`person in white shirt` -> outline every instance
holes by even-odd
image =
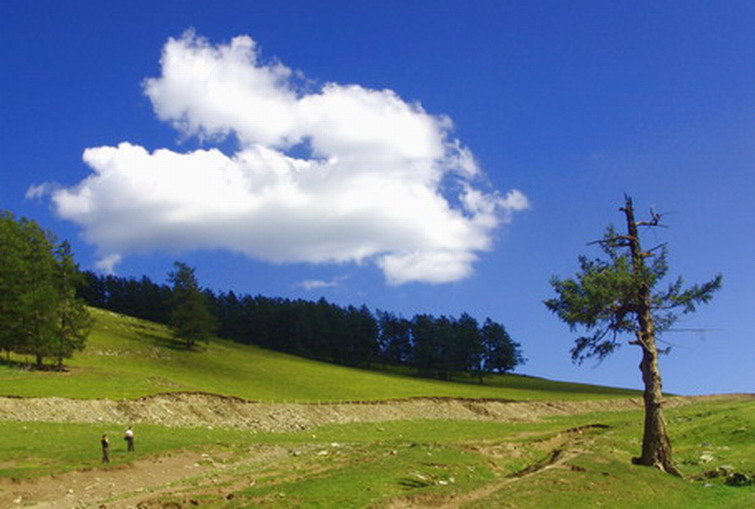
[[[124,438],[126,440],[127,444],[127,451],[132,452],[134,451],[134,434],[130,425],[126,430]]]

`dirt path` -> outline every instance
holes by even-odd
[[[36,479],[16,479],[0,478],[0,507],[7,508],[66,509],[97,507],[146,509],[165,505],[150,501],[160,496],[171,495],[183,500],[188,505],[193,505],[189,494],[212,493],[222,500],[236,489],[241,489],[237,475],[239,469],[249,470],[262,465],[268,467],[284,461],[293,454],[301,454],[307,447],[294,451],[278,446],[259,445],[249,449],[243,458],[229,458],[221,451],[196,452],[183,450],[177,453],[142,459],[118,466],[80,470]],[[248,485],[251,479],[247,476],[242,479]]]
[[[139,460],[120,466],[70,472],[43,478],[18,480],[4,478],[0,480],[0,507],[27,507],[57,509],[84,507],[97,507],[103,501],[130,494],[145,494],[155,489],[186,478],[200,475],[207,470],[207,466],[202,466],[200,453],[182,452],[177,454],[154,459]]]
[[[608,427],[591,425],[568,430],[548,440],[547,448],[551,450],[547,459],[531,465],[519,472],[500,480],[488,484],[476,490],[466,493],[447,502],[434,506],[442,509],[457,509],[468,503],[484,499],[508,485],[551,469],[565,466],[568,462],[582,454],[592,441],[581,437],[582,432],[593,427]]]
[[[533,444],[547,456],[543,460],[533,463],[521,470],[490,482],[474,490],[457,495],[433,494],[410,495],[403,497],[396,497],[387,504],[386,509],[417,509],[422,508],[445,509],[457,509],[471,503],[485,500],[498,491],[510,485],[524,480],[555,468],[567,468],[570,461],[584,453],[595,440],[588,435],[583,437],[583,432],[597,428],[604,429],[610,429],[607,425],[594,424],[566,430],[547,439],[538,441]],[[478,448],[477,451],[484,453],[484,448]],[[510,446],[517,447],[515,443],[509,443]],[[508,452],[515,453],[515,449]],[[493,457],[498,456],[493,452]]]

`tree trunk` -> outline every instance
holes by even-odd
[[[643,357],[640,365],[645,389],[643,394],[645,413],[644,426],[641,456],[632,459],[633,464],[651,466],[671,474],[681,476],[680,472],[673,463],[671,446],[662,409],[663,398],[662,394],[660,373],[657,361],[657,351],[651,334],[643,339]]]
[[[661,378],[658,362],[658,353],[655,340],[655,332],[651,307],[650,284],[643,283],[638,290],[636,309],[639,328],[636,341],[642,349],[643,355],[640,365],[644,386],[643,394],[645,413],[642,449],[641,456],[632,459],[633,464],[652,466],[671,474],[681,476],[680,471],[673,465],[671,446],[662,409],[663,397],[661,387]],[[643,259],[649,255],[641,250],[631,199],[627,196],[623,210],[626,216],[628,232],[628,239],[635,274],[641,274],[646,271]]]

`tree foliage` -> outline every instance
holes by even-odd
[[[602,248],[605,258],[590,259],[584,256],[579,257],[579,271],[573,278],[561,279],[555,276],[551,280],[551,285],[558,296],[545,301],[545,305],[574,331],[581,327],[589,334],[577,338],[571,352],[573,362],[580,364],[586,359],[595,357],[601,360],[621,346],[623,340],[629,339],[629,343],[634,344],[641,329],[641,323],[638,317],[647,306],[651,313],[656,335],[671,330],[673,325],[684,315],[695,311],[698,305],[711,301],[714,292],[720,288],[723,277],[719,274],[705,284],[698,284],[685,288],[683,278],[679,277],[664,287],[660,287],[661,280],[668,274],[667,247],[663,244],[650,251],[640,253],[642,259],[651,259],[650,263],[634,265],[626,236],[618,234],[613,226],[609,226],[602,239],[596,243]],[[643,297],[646,288],[650,292],[649,301],[646,307]]]
[[[522,353],[520,344],[512,340],[504,326],[489,319],[487,319],[480,330],[482,351],[482,362],[483,366],[482,371],[503,373],[511,371],[519,365],[524,364],[525,360]]]
[[[93,320],[86,307],[83,300],[77,297],[77,289],[83,284],[83,276],[74,260],[70,244],[66,240],[58,246],[56,251],[57,259],[57,287],[58,293],[61,298],[59,308],[59,331],[54,335],[50,344],[50,355],[56,359],[58,368],[63,369],[63,359],[71,357],[75,351],[80,351],[85,348],[87,338],[93,326]]]
[[[63,369],[63,359],[68,358],[76,351],[84,349],[91,326],[91,320],[83,301],[76,296],[76,289],[80,283],[78,267],[74,261],[70,246],[67,242],[58,244],[54,236],[40,228],[36,222],[22,218],[18,220],[9,212],[1,211],[0,219],[0,350],[34,356],[38,367],[42,367],[45,358],[50,357],[56,359],[58,368]]]
[[[173,329],[174,336],[184,341],[187,348],[193,348],[198,341],[208,342],[216,327],[215,319],[210,313],[205,297],[198,284],[194,269],[181,262],[175,262],[175,270],[169,274],[169,280],[172,284],[171,307],[169,323]]]

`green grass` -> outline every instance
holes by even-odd
[[[722,478],[705,479],[703,474],[723,465],[732,465],[736,471],[755,475],[755,404],[751,401],[719,401],[699,403],[668,411],[672,437],[686,479],[679,479],[651,468],[634,466],[629,459],[639,452],[642,416],[638,411],[558,417],[540,423],[402,422],[322,427],[315,433],[294,433],[259,436],[261,440],[281,440],[290,443],[332,442],[352,446],[350,454],[336,447],[328,458],[337,465],[316,475],[292,479],[283,474],[267,478],[266,482],[237,494],[238,507],[262,502],[281,507],[352,507],[379,506],[397,497],[431,504],[470,492],[492,482],[502,483],[499,490],[469,503],[469,507],[751,507],[755,502],[755,487],[725,487]],[[525,466],[547,458],[552,446],[582,452],[562,466],[511,482],[505,481]],[[574,434],[562,445],[545,445],[568,429],[597,423],[610,426]],[[711,447],[718,451],[713,461],[706,463],[696,460]],[[318,462],[310,457],[301,461]]]
[[[125,441],[121,439],[123,432],[123,425],[107,423],[97,424],[21,422],[5,421],[0,436],[0,477],[35,477],[86,468],[100,468],[101,452],[99,439],[103,433],[108,433],[111,443],[111,467],[126,463],[134,458],[157,455],[184,448],[217,446],[226,443],[243,444],[249,434],[230,429],[172,428],[143,424],[138,426],[139,434],[137,442],[137,455],[127,455]]]
[[[598,436],[594,443],[585,448],[586,452],[568,463],[574,469],[552,469],[519,483],[514,483],[492,496],[468,507],[557,507],[688,508],[755,507],[755,486],[741,487],[725,486],[723,477],[708,478],[705,474],[716,471],[719,467],[728,466],[739,472],[755,477],[755,405],[753,401],[701,401],[692,405],[667,411],[669,427],[677,463],[686,479],[679,479],[651,468],[633,466],[629,459],[639,453],[642,417],[639,412],[606,415],[580,416],[579,419],[596,420],[611,424],[612,428]],[[700,460],[705,453],[713,458],[708,461]]]
[[[755,476],[755,402],[751,399],[724,398],[702,401],[666,411],[677,464],[688,478],[678,479],[650,468],[631,466],[630,458],[639,452],[642,420],[641,411],[584,414],[554,418],[535,423],[502,423],[470,421],[404,421],[331,425],[300,432],[260,433],[237,429],[173,428],[142,424],[137,427],[137,453],[128,456],[121,436],[123,423],[54,423],[2,421],[0,436],[0,477],[34,477],[85,469],[116,469],[135,458],[144,459],[184,450],[217,453],[230,468],[211,490],[200,489],[207,480],[193,479],[183,483],[193,499],[208,507],[389,507],[393,502],[438,505],[452,497],[469,496],[468,507],[755,507],[755,487],[728,487],[723,478],[705,475],[723,466]],[[225,341],[213,341],[205,352],[187,351],[161,326],[94,309],[96,325],[87,349],[70,360],[68,373],[24,371],[8,364],[0,365],[0,392],[6,395],[84,398],[132,398],[167,391],[201,391],[267,401],[313,401],[372,400],[427,396],[515,399],[519,400],[594,399],[637,395],[630,391],[510,375],[489,377],[484,387],[470,380],[443,382],[425,380],[404,374],[359,370],[325,364]],[[521,478],[512,477],[526,467],[548,459],[555,448],[580,452],[563,465]],[[107,432],[112,436],[112,464],[100,465],[99,436]],[[268,445],[283,453],[266,461],[249,463],[249,456]],[[577,434],[564,431],[589,424],[607,425]],[[469,495],[492,486],[497,488],[478,498]]]
[[[230,395],[252,400],[277,401],[340,401],[392,399],[424,396],[511,399],[522,400],[545,399],[590,399],[639,395],[634,391],[581,384],[555,382],[539,378],[510,375],[488,376],[483,386],[471,379],[444,382],[422,379],[409,375],[355,369],[317,362],[223,340],[212,341],[206,351],[186,351],[163,326],[101,310],[92,309],[96,324],[85,351],[67,361],[68,373],[25,371],[9,365],[0,365],[0,394],[33,397],[53,396],[88,399],[104,398],[127,399],[168,391],[198,391]]]
[[[681,480],[651,468],[632,466],[629,459],[640,451],[641,411],[557,417],[537,423],[503,423],[459,421],[405,421],[324,426],[313,430],[285,433],[256,433],[227,429],[169,428],[139,425],[136,458],[154,457],[183,448],[212,453],[221,452],[232,469],[217,489],[234,495],[232,503],[201,491],[191,497],[210,507],[245,507],[265,504],[274,507],[381,507],[398,498],[432,504],[497,483],[500,487],[478,500],[471,500],[469,507],[752,507],[755,502],[755,487],[725,487],[722,478],[705,479],[703,474],[726,464],[746,474],[755,475],[755,405],[751,400],[704,401],[667,411],[677,462],[687,477]],[[120,426],[104,424],[5,423],[0,438],[0,475],[21,477],[88,468],[116,468],[130,458],[120,440],[113,439],[113,465],[100,466],[98,436],[108,431],[120,437]],[[554,448],[581,452],[563,465],[512,481],[511,476],[534,463],[548,458]],[[283,457],[263,463],[243,464],[253,447],[277,446],[288,452]],[[593,423],[609,426],[569,434],[564,431]],[[699,458],[712,450],[713,460],[706,462]],[[250,482],[233,484],[241,478]]]

